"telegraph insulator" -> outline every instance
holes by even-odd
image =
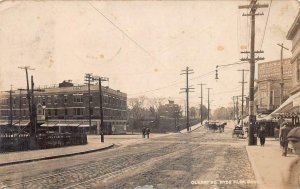
[[[217,70],[218,66],[216,66],[216,70],[215,77],[216,80],[219,79],[218,76],[218,68]]]

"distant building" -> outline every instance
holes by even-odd
[[[255,105],[257,113],[269,113],[279,107],[281,103],[280,101],[281,91],[281,60],[276,60],[274,61],[264,62],[258,64],[258,75],[257,84],[255,90]],[[283,59],[283,84],[284,82],[283,89],[283,102],[289,97],[289,93],[292,87],[292,66],[290,63],[290,59]]]
[[[59,84],[59,87],[42,88],[40,92],[34,92],[34,97],[37,108],[38,121],[38,125],[44,127],[60,127],[58,126],[67,127],[76,125],[80,127],[89,127],[89,105],[88,101],[89,97],[88,92],[88,86],[84,85],[74,86],[72,82],[70,81],[65,81]],[[107,87],[102,87],[103,98],[104,126],[107,132],[111,132],[112,126],[125,128],[127,122],[127,94],[123,93],[118,90],[114,90]],[[12,113],[13,125],[18,126],[20,121],[24,127],[29,123],[29,118],[28,101],[26,97],[26,91],[13,91],[12,96],[12,112],[10,110],[10,98],[9,93],[2,93],[0,104],[0,124],[4,125],[9,123],[10,115]],[[99,85],[91,85],[90,89],[91,93],[91,129],[94,134],[100,127],[100,102]]]
[[[171,100],[169,100],[169,103],[161,106],[160,109],[160,115],[164,117],[173,118],[178,117],[180,113],[180,107],[177,103],[176,105],[175,102]]]

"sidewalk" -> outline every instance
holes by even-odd
[[[184,129],[179,132],[182,133],[188,133],[193,131],[201,127],[202,126],[201,123],[199,123],[195,125],[190,127],[191,130],[189,131],[186,130],[188,129]]]
[[[25,151],[18,152],[0,153],[0,166],[11,165],[16,164],[36,161],[53,159],[71,156],[88,153],[104,150],[112,147],[116,145],[126,145],[136,143],[140,143],[148,140],[143,139],[140,134],[136,134],[132,135],[105,135],[104,139],[105,142],[101,144],[99,135],[88,135],[88,145],[81,145],[65,147],[39,150]],[[154,138],[169,135],[167,134],[163,134],[151,133],[149,138]]]
[[[0,166],[10,165],[15,164],[29,162],[59,158],[64,157],[81,154],[98,151],[110,148],[114,146],[114,144],[112,143],[100,143],[99,136],[98,139],[88,137],[88,144],[86,145],[80,145],[64,147],[39,150],[24,151],[18,152],[1,153],[0,156]]]
[[[266,143],[264,147],[262,147],[258,144],[257,146],[246,146],[247,151],[249,159],[251,163],[256,179],[258,183],[258,189],[265,189],[269,188],[276,189],[283,189],[287,188],[285,183],[289,175],[289,168],[293,161],[294,161],[300,157],[294,154],[290,154],[286,157],[282,156],[282,152],[278,140],[270,139],[267,138]]]

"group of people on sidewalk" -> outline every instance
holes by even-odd
[[[300,144],[299,145],[299,147],[297,147],[297,145],[300,141],[300,137],[294,137],[294,139],[292,140],[289,133],[291,133],[289,132],[295,128],[290,124],[291,123],[285,122],[281,125],[280,130],[279,137],[280,145],[282,149],[282,154],[283,156],[287,156],[288,152],[288,148],[289,140],[295,150],[296,150],[299,148],[300,151]],[[263,125],[261,126],[260,126],[257,132],[257,134],[260,140],[260,145],[263,146],[265,145],[266,131],[265,126]]]

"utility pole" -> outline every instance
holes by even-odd
[[[239,96],[235,96],[236,98],[236,111],[237,119],[239,122]]]
[[[22,67],[17,67],[20,69],[24,69],[26,73],[27,89],[27,98],[28,102],[29,116],[32,114],[31,99],[30,95],[29,82],[28,74],[28,70],[36,70],[32,68],[29,67],[31,66],[24,66]],[[30,125],[32,124],[31,122]]]
[[[99,90],[99,102],[100,118],[100,129],[99,133],[101,137],[101,142],[104,142],[104,134],[103,129],[104,131],[104,124],[103,111],[103,107],[102,96],[103,98],[102,89],[102,81],[109,81],[109,78],[102,77],[98,76],[94,76],[94,79],[97,80],[98,80]]]
[[[29,67],[31,66],[22,66],[24,67],[19,67],[17,68],[24,69],[26,74],[27,90],[27,95],[28,105],[29,113],[30,121],[29,125],[30,129],[30,135],[33,136],[33,127],[34,125],[32,115],[33,115],[32,108],[33,108],[32,105],[32,99],[29,85],[28,70],[36,70],[32,68]],[[33,89],[32,90],[33,92]]]
[[[242,103],[241,118],[241,124],[243,127],[243,123],[244,109],[244,84],[248,82],[245,82],[244,79],[244,73],[245,71],[249,71],[250,70],[241,69],[243,70],[239,70],[237,71],[242,71],[242,82],[239,83],[242,83],[242,97],[241,95],[242,99]]]
[[[200,118],[201,122],[201,126],[203,123],[203,107],[202,109],[203,103],[203,86],[207,84],[200,83],[202,84],[197,84],[201,86],[201,98],[200,96],[201,100],[200,110],[201,120]]]
[[[190,87],[188,82],[188,78],[189,74],[194,74],[193,69],[191,69],[188,67],[186,67],[186,69],[181,71],[183,72],[179,75],[186,75],[186,88],[182,88],[180,89],[184,91],[182,92],[186,92],[186,114],[187,118],[186,123],[187,131],[190,131],[189,114],[189,92],[193,92],[195,91],[190,91],[190,90],[195,88]]]
[[[284,86],[283,71],[283,49],[288,50],[289,50],[288,48],[284,47],[283,43],[279,44],[276,44],[281,47],[280,63],[281,69],[281,75],[280,90],[280,104],[284,103],[283,102],[283,97],[284,93],[283,95]]]
[[[235,96],[232,97],[233,103],[233,119],[235,120],[236,115],[235,104]]]
[[[213,88],[207,88],[208,92],[208,114],[207,119],[208,117],[208,122],[209,124],[210,116],[210,90]]]
[[[4,91],[10,94],[8,95],[10,96],[9,99],[9,103],[10,113],[8,118],[8,122],[11,127],[13,125],[12,121],[13,123],[13,113],[12,109],[13,107],[12,96],[13,90],[12,92],[12,86],[14,85],[10,85],[11,87],[11,89],[8,91]]]
[[[32,112],[30,117],[31,121],[31,127],[30,129],[32,134],[35,133],[36,133],[37,127],[36,129],[37,121],[36,106],[35,100],[34,97],[34,85],[33,76],[31,76],[31,100],[32,104],[31,105],[32,109],[31,110]]]
[[[92,75],[91,73],[87,73],[86,75],[85,73],[85,81],[88,83],[84,83],[88,85],[88,109],[89,115],[88,113],[89,121],[89,134],[91,134],[91,103],[90,88],[90,84],[93,79]]]
[[[262,13],[257,13],[256,15],[256,10],[259,8],[266,8],[269,6],[266,4],[262,4],[264,5],[257,4],[257,0],[251,0],[250,5],[247,5],[239,6],[239,9],[250,9],[250,13],[244,14],[242,15],[245,16],[251,16],[251,41],[250,52],[241,52],[244,53],[250,53],[250,60],[247,56],[247,58],[240,59],[243,61],[248,60],[250,63],[250,73],[249,94],[249,104],[250,102],[249,111],[249,132],[248,145],[256,145],[257,141],[254,138],[254,130],[255,118],[256,120],[254,113],[254,86],[255,66],[255,62],[259,60],[264,60],[264,58],[260,57],[255,57],[255,53],[263,53],[263,51],[255,51],[255,16],[262,15],[264,14]]]
[[[21,125],[22,113],[22,91],[27,89],[23,89],[19,88],[18,91],[19,89],[19,131],[21,130],[20,123]]]

